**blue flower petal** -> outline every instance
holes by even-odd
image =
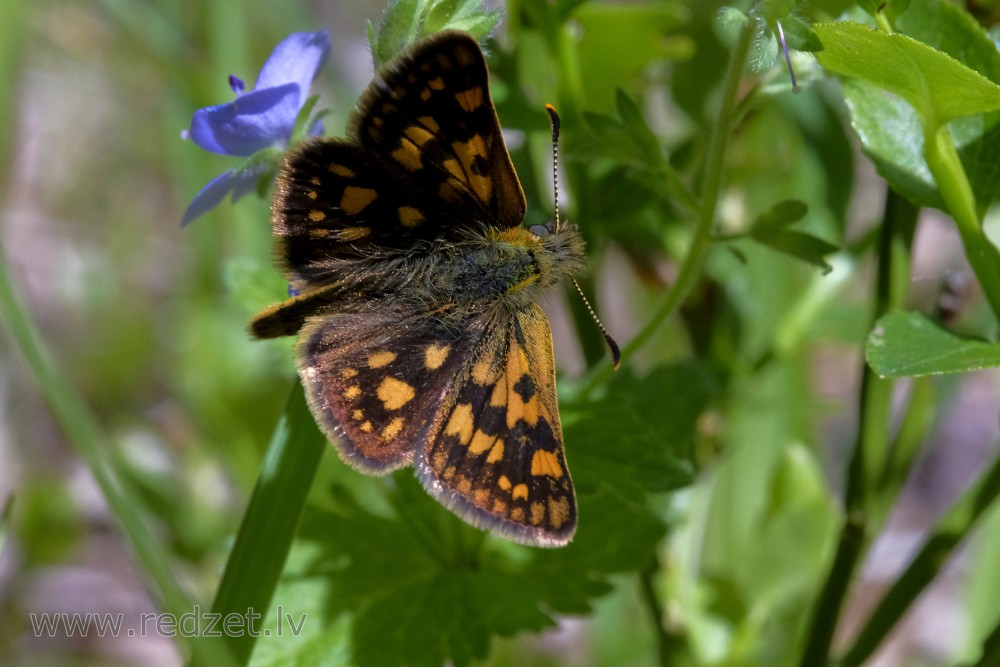
[[[261,149],[288,142],[300,105],[300,89],[296,83],[254,91],[242,95],[231,103],[199,109],[193,114],[189,136],[196,144],[206,150],[227,155],[248,156]]]
[[[258,179],[267,169],[267,165],[258,165],[252,168],[240,170],[227,170],[211,180],[194,198],[182,216],[181,224],[182,228],[223,201],[232,192],[232,200],[235,201],[255,188]]]
[[[312,137],[321,136],[324,132],[324,125],[322,119],[316,119],[308,131],[308,136]]]
[[[314,78],[329,56],[331,48],[328,31],[324,30],[310,33],[306,32],[294,33],[277,45],[259,73],[255,86],[255,90],[274,87],[289,83],[297,83],[303,94],[296,108],[296,114],[305,100]]]
[[[311,33],[293,33],[276,47],[261,70],[254,91],[241,95],[242,81],[234,77],[229,79],[238,98],[231,103],[200,109],[194,113],[189,131],[182,132],[182,138],[190,138],[204,150],[227,155],[248,156],[270,147],[287,147],[296,120],[307,98],[312,81],[329,56],[330,44],[327,30]],[[254,190],[261,177],[272,167],[263,163],[250,168],[226,171],[209,182],[192,201],[182,217],[182,227],[222,202],[229,195],[235,200]],[[311,135],[323,133],[322,123],[317,120],[308,130]]]

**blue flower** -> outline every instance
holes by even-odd
[[[263,176],[274,169],[276,159],[268,159],[267,153],[281,153],[291,144],[292,134],[301,111],[308,100],[311,83],[329,56],[330,44],[327,30],[311,33],[293,33],[276,47],[259,73],[255,87],[252,91],[243,93],[243,82],[235,76],[230,76],[230,85],[238,97],[231,103],[199,109],[193,114],[190,129],[181,134],[204,149],[215,153],[248,157],[242,166],[222,173],[207,184],[196,196],[183,215],[181,225],[185,225],[222,202],[231,193],[233,201],[252,191]],[[317,120],[309,125],[308,134],[314,136],[323,132],[322,124]]]

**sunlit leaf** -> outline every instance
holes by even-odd
[[[922,314],[914,312],[895,312],[880,318],[868,338],[865,350],[868,363],[881,377],[907,377],[964,372],[1000,366],[1000,344],[958,336]]]

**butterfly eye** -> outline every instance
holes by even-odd
[[[551,234],[551,229],[544,225],[533,225],[529,227],[528,231],[536,236],[540,238],[545,238]]]

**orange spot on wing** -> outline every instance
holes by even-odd
[[[412,142],[418,146],[422,146],[428,141],[434,138],[434,135],[426,129],[417,125],[411,125],[405,129],[404,133]]]
[[[504,445],[503,441],[498,439],[492,448],[486,460],[487,463],[495,463],[502,460],[504,452]]]
[[[559,498],[549,498],[548,502],[549,522],[554,529],[559,529],[569,520],[570,514],[570,507],[569,500],[564,496]]]
[[[530,521],[532,525],[539,525],[543,520],[545,512],[545,507],[543,503],[539,502],[531,503],[530,510],[531,514]]]
[[[344,190],[340,203],[340,208],[350,215],[357,215],[373,201],[377,198],[377,193],[374,189],[354,186],[346,186]]]
[[[465,174],[457,159],[449,159],[442,162],[442,166],[457,180],[461,182],[465,182]]]
[[[419,171],[423,166],[420,153],[416,146],[407,141],[403,143],[396,149],[390,153],[391,157],[401,164],[404,167],[410,171]]]
[[[440,126],[432,116],[422,116],[417,119],[419,123],[426,127],[430,132],[435,133],[440,132]]]
[[[383,379],[376,391],[377,395],[387,410],[398,410],[415,397],[415,389],[409,384],[394,377],[389,376]]]
[[[559,478],[563,475],[563,470],[555,453],[545,450],[538,450],[533,454],[531,466],[531,474],[534,476],[547,475],[552,477]]]
[[[450,345],[446,345],[430,344],[425,349],[425,367],[430,370],[436,370],[442,366],[446,360],[450,352]]]
[[[489,157],[485,143],[481,135],[477,134],[466,142],[456,141],[452,143],[452,148],[460,162],[463,173],[462,180],[466,181],[479,199],[484,202],[489,202],[493,189],[493,181],[489,174],[476,174],[473,170],[473,163],[477,158],[488,161]]]
[[[520,498],[527,500],[528,496],[528,489],[527,484],[521,483],[514,486],[512,492],[512,498],[516,500]]]
[[[468,445],[473,435],[475,428],[471,404],[467,403],[461,403],[456,406],[452,412],[444,431],[445,435],[456,435],[462,445]]]
[[[497,437],[489,435],[480,430],[476,430],[474,435],[469,445],[470,454],[479,455],[491,449]]]
[[[343,228],[338,231],[337,236],[341,241],[352,241],[359,240],[368,236],[371,234],[371,228],[359,226],[351,226]]]
[[[371,354],[368,358],[367,363],[370,368],[375,369],[383,367],[393,362],[397,358],[397,354],[389,350],[384,350]]]
[[[484,97],[484,92],[482,86],[476,86],[467,90],[456,93],[455,97],[462,109],[467,112],[471,112],[483,105]]]
[[[380,438],[386,442],[390,441],[396,437],[402,430],[405,423],[405,419],[401,417],[396,417],[384,428]]]
[[[356,175],[354,171],[343,165],[336,163],[330,163],[327,170],[336,175],[346,178],[354,178]],[[318,182],[314,184],[318,184]]]
[[[398,208],[399,219],[402,225],[409,228],[413,228],[423,222],[425,218],[422,212],[416,208],[408,206],[402,206]]]

